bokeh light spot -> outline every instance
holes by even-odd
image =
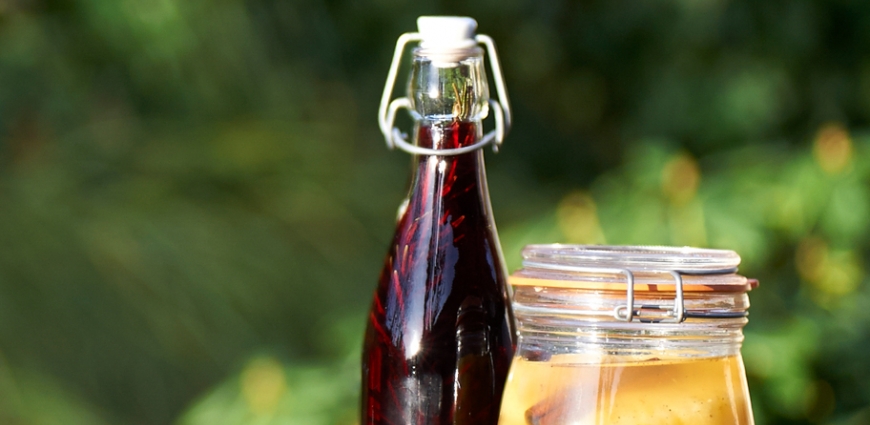
[[[796,267],[801,278],[811,282],[819,280],[824,273],[824,269],[828,254],[828,248],[826,243],[818,237],[807,237],[801,241],[797,247],[796,254]]]
[[[821,127],[817,134],[814,142],[813,151],[815,160],[824,171],[829,174],[838,174],[848,167],[851,162],[852,154],[852,143],[851,138],[847,130],[840,123],[830,123]]]
[[[823,307],[828,307],[828,304],[836,298],[853,293],[857,288],[863,276],[863,272],[860,262],[854,252],[847,250],[831,250],[825,242],[817,237],[807,237],[798,244],[795,261],[798,272],[802,279],[811,284],[814,289],[820,293],[814,300]]]
[[[701,176],[699,167],[695,159],[688,154],[678,154],[668,161],[663,170],[661,183],[663,192],[670,201],[675,204],[683,204],[693,199],[697,192]]]
[[[274,359],[266,357],[253,360],[247,365],[242,374],[241,385],[244,398],[250,410],[254,413],[260,415],[274,412],[280,400],[287,392],[287,384],[284,370],[281,364]]]
[[[592,244],[600,244],[605,243],[605,239],[599,223],[596,204],[593,198],[586,192],[573,192],[564,197],[560,203],[557,210],[557,219],[559,228],[569,243]]]
[[[823,380],[819,380],[810,385],[806,388],[805,403],[805,415],[812,423],[823,423],[833,412],[835,407],[836,401],[834,390],[830,384]]]

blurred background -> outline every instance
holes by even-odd
[[[144,0],[0,0],[0,424],[259,424],[350,425],[357,423],[358,362],[364,318],[410,174],[408,154],[387,151],[376,124],[377,106],[397,36],[413,30],[418,14],[473,15],[499,47],[516,123],[500,154],[486,154],[492,201],[510,270],[518,268],[520,247],[531,242],[692,245],[736,250],[745,259],[740,272],[758,279],[744,351],[757,424],[870,424],[870,286],[866,272],[870,251],[870,4],[844,1],[659,0],[531,1]]]

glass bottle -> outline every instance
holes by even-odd
[[[504,126],[507,108],[490,98],[479,40],[473,33],[477,23],[469,18],[422,17],[418,20],[419,32],[400,40],[383,100],[388,101],[399,58],[405,42],[419,38],[420,46],[414,50],[408,95],[381,109],[381,124],[388,142],[414,154],[410,192],[400,212],[395,234],[381,273],[368,320],[363,355],[361,425],[390,424],[417,425],[454,424],[495,425],[509,365],[514,349],[514,333],[504,264],[491,211],[481,146],[502,141],[504,127],[483,136],[481,120],[495,109],[497,125]],[[406,143],[398,131],[392,129],[392,116],[399,107],[409,108],[415,120],[415,144]]]
[[[502,404],[500,425],[623,424],[667,425],[672,424],[716,425],[753,425],[753,419],[740,349],[749,303],[747,292],[758,283],[735,273],[741,258],[731,251],[685,248],[534,245],[525,247],[523,268],[510,277],[514,292],[514,307],[519,329],[519,342]]]

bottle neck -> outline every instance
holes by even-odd
[[[457,209],[480,209],[485,215],[489,215],[489,197],[483,159],[483,152],[479,149],[467,153],[449,156],[429,155],[414,155],[415,167],[410,195],[412,199],[420,196],[444,198],[446,203]],[[453,149],[473,145],[481,138],[480,123],[459,121],[418,122],[415,145],[431,149]]]
[[[483,69],[483,58],[481,49],[474,47],[449,57],[434,55],[424,49],[415,50],[409,93],[416,116],[414,144],[420,147],[437,150],[461,148],[473,145],[482,138],[481,121],[487,113],[488,90]],[[409,198],[408,213],[417,218],[427,217],[432,212],[431,218],[441,220],[454,220],[453,232],[494,231],[483,160],[483,153],[480,149],[457,155],[414,155],[415,168]],[[484,226],[476,231],[474,226]]]
[[[488,115],[489,90],[483,60],[483,50],[477,47],[452,51],[447,55],[443,52],[419,48],[414,51],[412,70],[408,87],[408,95],[419,124],[424,125],[445,126],[458,122],[478,123]]]
[[[477,46],[448,52],[419,48],[414,50],[412,71],[408,87],[408,97],[411,101],[416,120],[414,144],[423,148],[441,150],[467,147],[475,144],[482,136],[481,120],[485,118],[488,112],[489,91],[483,63],[483,51]],[[419,162],[436,161],[442,170],[449,164],[451,169],[457,166],[450,178],[473,178],[483,183],[485,195],[485,178],[482,172],[482,156],[480,151],[453,156],[436,156],[420,155],[415,159]]]
[[[503,264],[490,202],[482,150],[478,149],[462,154],[449,156],[429,155],[415,155],[410,189],[407,200],[400,213],[400,222],[417,229],[429,229],[436,238],[429,242],[432,248],[450,246],[461,251],[470,250],[468,260],[478,255],[481,247],[487,246],[486,252],[499,259],[493,265],[499,267]],[[437,149],[467,146],[480,138],[479,126],[464,122],[421,124],[418,129],[417,143],[421,146]],[[481,262],[493,260],[480,258]]]
[[[477,142],[482,136],[481,126],[479,121],[459,121],[453,120],[445,121],[441,120],[433,121],[424,120],[417,123],[415,144],[420,147],[431,149],[452,149],[470,146]],[[478,155],[471,155],[467,154],[462,156],[476,157]]]

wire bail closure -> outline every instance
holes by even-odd
[[[527,267],[591,274],[608,274],[624,276],[626,285],[626,303],[615,308],[612,312],[612,316],[618,321],[631,322],[636,318],[641,322],[668,323],[682,323],[688,316],[685,307],[682,274],[678,271],[668,270],[648,270],[644,272],[669,275],[675,280],[675,297],[673,307],[658,305],[645,305],[635,306],[635,276],[631,270],[623,268],[591,267],[557,265],[535,262],[527,262],[523,265]],[[662,312],[658,314],[651,314],[650,311]],[[591,311],[591,315],[599,314]]]
[[[614,308],[611,315],[616,321],[631,322],[636,319],[643,323],[681,323],[690,318],[699,319],[729,319],[744,318],[748,316],[748,312],[735,312],[686,310],[685,304],[683,275],[691,276],[720,275],[733,273],[737,271],[736,267],[702,271],[672,270],[644,270],[644,273],[670,275],[675,284],[674,306],[649,304],[635,305],[635,273],[626,268],[592,267],[560,265],[541,262],[524,262],[524,267],[599,275],[603,274],[620,275],[624,276],[626,285],[626,300],[624,304]],[[541,312],[554,312],[547,308],[535,308],[515,306],[515,310],[533,310]],[[573,314],[580,314],[592,316],[600,315],[600,312],[589,311],[587,312],[573,312]]]
[[[472,145],[460,148],[444,149],[433,149],[416,146],[407,141],[407,135],[394,126],[396,114],[401,109],[408,109],[414,118],[418,119],[419,115],[411,106],[411,100],[407,97],[402,97],[391,100],[403,52],[407,44],[422,40],[422,35],[418,32],[402,34],[398,39],[380,103],[378,116],[380,129],[385,138],[387,146],[391,150],[397,147],[406,152],[417,155],[453,156],[471,152],[492,143],[494,152],[498,152],[511,125],[511,112],[507,94],[494,42],[491,37],[481,34],[475,35],[475,42],[485,45],[489,57],[498,96],[498,100],[488,99],[490,109],[494,112],[495,129],[485,134],[479,141]]]

